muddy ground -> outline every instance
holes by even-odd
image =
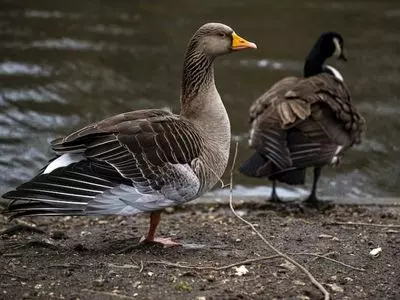
[[[164,299],[321,299],[322,295],[298,269],[278,258],[255,262],[244,265],[249,273],[239,276],[235,267],[222,270],[179,268],[153,262],[164,261],[186,265],[219,267],[248,259],[274,254],[251,230],[233,215],[226,204],[194,204],[164,213],[158,235],[171,237],[187,246],[163,249],[160,245],[143,245],[124,253],[117,253],[130,245],[135,245],[140,237],[148,228],[148,216],[91,218],[87,217],[57,217],[23,218],[24,222],[35,223],[40,232],[25,232],[23,224],[13,232],[3,232],[0,238],[0,299]],[[331,294],[333,299],[400,299],[400,228],[331,224],[337,222],[360,222],[380,224],[400,224],[400,206],[391,207],[346,205],[335,206],[322,212],[303,210],[292,204],[283,206],[246,202],[235,206],[240,214],[248,220],[258,225],[258,229],[275,246],[286,253],[308,253],[324,255],[366,271],[355,270],[323,258],[316,258],[310,255],[292,255],[295,259],[306,266]],[[0,216],[0,229],[4,230],[17,223],[8,221]],[[369,252],[376,247],[382,247],[382,254],[376,258],[370,257]]]

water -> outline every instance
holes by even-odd
[[[221,57],[216,64],[216,81],[231,118],[234,140],[240,141],[238,164],[251,154],[247,147],[247,111],[250,103],[276,81],[285,76],[300,75],[304,58],[320,32],[335,29],[343,34],[349,61],[346,65],[328,62],[340,69],[352,93],[354,102],[368,121],[368,132],[363,144],[349,151],[342,166],[336,169],[324,168],[319,193],[328,196],[370,197],[377,196],[396,196],[400,190],[397,183],[400,171],[398,156],[400,144],[400,73],[400,47],[398,32],[400,25],[400,4],[395,1],[291,1],[237,0],[206,1],[180,0],[166,4],[160,1],[66,1],[60,2],[37,0],[33,1],[3,1],[0,5],[0,178],[3,192],[34,176],[52,155],[48,147],[49,141],[88,123],[122,112],[137,109],[169,106],[178,111],[182,60],[188,39],[199,26],[208,21],[219,21],[230,25],[242,36],[257,43],[259,49]],[[238,193],[244,195],[269,194],[268,181],[247,178],[238,174],[235,178]],[[306,195],[306,187],[283,188],[278,191],[286,195]]]

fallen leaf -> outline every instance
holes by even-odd
[[[232,267],[234,268],[236,272],[235,271],[235,275],[240,276],[242,276],[248,273],[249,272],[247,268],[243,265],[239,266],[241,267]]]

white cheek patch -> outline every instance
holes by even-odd
[[[335,51],[333,55],[336,57],[339,57],[341,55],[342,51],[338,38],[334,37],[333,40],[333,42],[335,46]]]

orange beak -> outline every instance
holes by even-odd
[[[234,32],[232,34],[232,42],[231,49],[236,51],[237,50],[241,50],[250,48],[251,49],[257,49],[256,43],[250,42],[242,38]]]

